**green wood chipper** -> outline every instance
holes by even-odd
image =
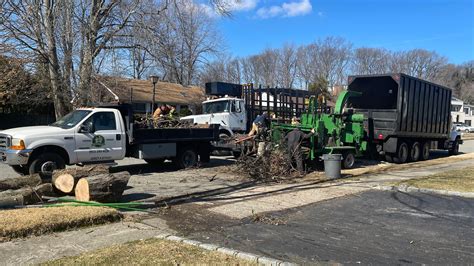
[[[367,149],[366,131],[364,129],[364,116],[361,114],[353,113],[352,109],[346,106],[347,100],[351,97],[359,97],[361,93],[350,91],[343,91],[338,98],[333,112],[328,113],[322,97],[317,97],[313,96],[309,98],[309,104],[305,113],[301,115],[299,124],[294,125],[288,124],[272,123],[272,141],[276,144],[282,144],[285,135],[296,127],[299,127],[303,132],[308,133],[314,128],[315,133],[308,141],[301,144],[303,150],[307,156],[306,159],[316,163],[322,154],[342,154],[343,160],[341,165],[345,168],[352,168],[354,164],[356,156],[361,156]]]

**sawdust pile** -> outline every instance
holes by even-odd
[[[273,150],[267,152],[261,156],[242,156],[237,160],[236,167],[236,172],[254,180],[278,180],[289,179],[297,177],[300,177],[300,175],[293,166],[290,157],[282,150]]]

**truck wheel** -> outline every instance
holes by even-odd
[[[232,151],[232,155],[235,159],[239,159],[241,157],[242,153],[241,151]]]
[[[175,164],[180,168],[184,169],[192,167],[196,165],[197,164],[198,156],[195,150],[191,148],[187,148],[180,152],[175,160]]]
[[[26,166],[24,167],[20,165],[13,165],[11,166],[13,170],[17,173],[21,175],[27,175],[29,174],[29,170]]]
[[[160,165],[164,163],[165,159],[161,158],[159,159],[145,159],[145,162],[151,165]]]
[[[414,142],[411,147],[410,150],[409,161],[414,162],[418,161],[420,159],[420,155],[421,151],[420,144],[419,142]]]
[[[54,170],[61,169],[65,169],[65,163],[64,159],[60,156],[54,153],[42,153],[32,161],[29,167],[29,174],[39,173],[42,179],[50,179]]]
[[[351,151],[346,151],[348,152],[344,152],[343,155],[342,168],[347,169],[352,169],[355,163],[355,156],[353,152]]]
[[[453,144],[452,150],[451,148],[449,151],[449,155],[455,155],[459,154],[459,143],[458,139],[456,139]]]
[[[219,135],[219,139],[216,144],[219,146],[222,144],[223,144],[230,140],[231,136],[230,133],[226,132],[220,132]],[[216,150],[211,153],[216,156],[227,156],[231,155],[231,152],[227,150]]]
[[[394,158],[394,162],[399,163],[399,164],[406,163],[409,155],[409,151],[408,146],[406,143],[407,142],[401,142],[401,143],[398,148],[396,155]]]
[[[422,147],[421,154],[421,158],[419,159],[424,160],[428,160],[430,155],[430,142],[424,142]]]
[[[385,154],[385,160],[390,163],[393,163],[394,159],[393,161],[393,156],[389,154]]]

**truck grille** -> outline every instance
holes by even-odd
[[[2,134],[0,134],[0,161],[4,161],[6,158],[6,156],[5,151],[10,147],[11,139],[8,135]]]

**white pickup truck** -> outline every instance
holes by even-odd
[[[149,163],[159,163],[167,159],[173,160],[178,167],[185,168],[195,165],[199,159],[204,162],[209,161],[211,149],[211,142],[218,140],[218,126],[211,125],[206,128],[167,128],[159,129],[135,128],[133,118],[133,111],[129,105],[116,105],[107,107],[78,109],[70,113],[51,125],[43,126],[21,127],[0,131],[0,161],[9,165],[17,172],[23,174],[39,173],[45,177],[50,176],[53,170],[63,168],[67,165],[80,164],[110,162],[128,157],[143,159]]]

